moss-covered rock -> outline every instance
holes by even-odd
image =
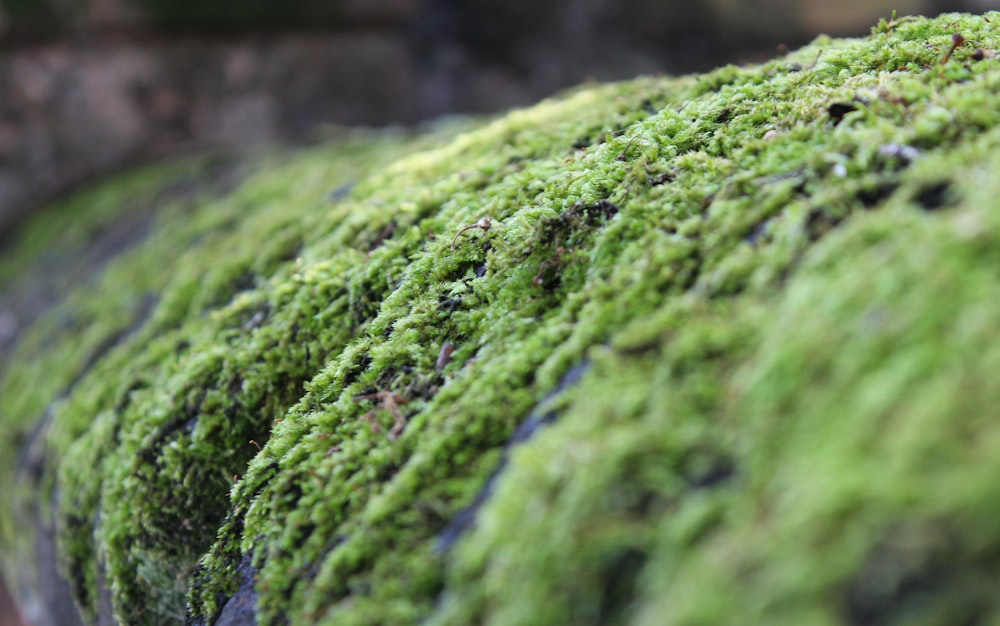
[[[1000,420],[1000,340],[1000,76],[998,14],[882,22],[866,40],[825,40],[759,67],[724,67],[706,75],[589,86],[486,123],[452,122],[415,137],[362,132],[334,146],[268,164],[233,191],[159,207],[145,239],[99,264],[31,325],[3,366],[0,487],[10,505],[2,525],[8,579],[22,579],[34,561],[25,548],[34,513],[57,530],[59,560],[86,622],[111,615],[122,623],[222,622],[376,624],[968,624],[1000,621]],[[46,270],[45,255],[77,246],[180,175],[166,168],[78,196],[65,234],[40,217],[0,266],[6,288]]]

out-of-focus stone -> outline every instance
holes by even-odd
[[[49,46],[18,51],[0,59],[0,181],[0,229],[12,222],[23,209],[86,180],[130,163],[194,148],[237,146],[280,140],[310,141],[324,124],[373,124],[415,120],[415,71],[404,42],[378,33],[330,35],[316,34],[219,43],[193,39],[142,44]]]

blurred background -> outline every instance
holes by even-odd
[[[986,10],[1000,0],[707,0],[701,3],[672,0],[315,0],[0,0],[0,250],[3,232],[26,211],[92,179],[128,165],[195,150],[318,140],[326,125],[410,124],[445,113],[491,112],[529,103],[586,79],[604,81],[644,74],[673,74],[704,70],[726,62],[749,62],[776,56],[779,44],[795,47],[819,34],[862,35],[894,9],[901,15]]]

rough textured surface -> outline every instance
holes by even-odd
[[[706,75],[589,86],[487,123],[454,122],[417,137],[358,135],[330,148],[271,163],[230,193],[158,211],[152,234],[101,267],[24,332],[3,366],[0,459],[20,459],[0,473],[6,576],[31,593],[25,520],[37,514],[56,529],[59,557],[85,621],[239,623],[251,598],[258,623],[417,624],[971,624],[998,621],[1000,425],[997,421],[1000,311],[1000,66],[995,15],[953,15],[881,23],[867,40],[825,40],[763,66],[719,69]],[[25,277],[43,254],[105,229],[119,209],[150,197],[178,173],[161,169],[80,196],[87,218],[62,235],[39,220],[0,266],[4,285]]]

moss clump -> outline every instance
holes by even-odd
[[[1000,362],[1000,258],[1000,111],[997,18],[954,15],[884,24],[867,40],[826,40],[764,65],[680,78],[591,86],[472,128],[446,127],[416,139],[363,136],[334,149],[305,155],[249,179],[233,193],[163,217],[146,245],[128,251],[36,324],[5,371],[2,442],[12,447],[46,411],[40,487],[53,495],[63,564],[87,620],[98,618],[101,593],[110,593],[116,619],[127,623],[212,622],[234,594],[251,594],[260,623],[598,624],[811,623],[952,624],[997,620],[1000,427],[991,417],[1000,393],[992,378]],[[60,321],[68,315],[90,330],[77,339]],[[941,65],[956,32],[967,41]],[[24,511],[32,496],[21,489],[11,506]],[[458,232],[486,217],[490,226]]]

